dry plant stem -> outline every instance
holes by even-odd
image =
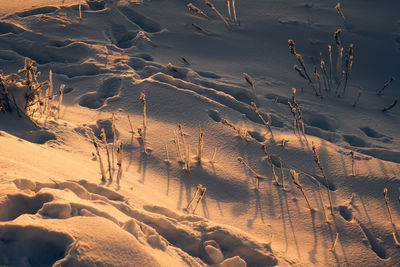
[[[190,144],[188,144],[187,153],[187,157],[186,155],[187,161],[187,170],[190,171],[191,165],[190,150]]]
[[[229,20],[232,21],[231,7],[230,0],[227,0],[227,7],[229,16]]]
[[[346,69],[344,85],[343,90],[343,94],[344,96],[347,87],[348,81],[349,78],[351,73],[354,60],[354,45],[352,44],[350,44],[348,51],[346,55],[345,66],[346,66],[345,70]]]
[[[103,143],[106,149],[107,155],[108,164],[109,176],[109,182],[112,182],[113,180],[111,168],[111,164],[110,159],[109,150],[106,138],[106,135],[104,130],[102,127],[101,131],[101,135]]]
[[[391,84],[394,80],[394,79],[392,76],[389,81],[387,81],[384,85],[377,93],[377,95],[379,95]]]
[[[298,179],[298,174],[295,170],[291,169],[290,172],[292,179],[293,182],[301,192],[303,195],[307,203],[309,209],[312,210],[312,208],[308,199],[306,196],[302,186],[299,180]]]
[[[322,58],[322,51],[320,54],[320,67],[322,75],[324,87],[325,87],[325,91],[328,91],[329,89],[329,79],[327,74],[327,70],[325,65],[325,61]]]
[[[230,127],[236,131],[240,138],[245,139],[243,140],[248,141],[247,136],[247,130],[244,130],[234,125],[233,123],[226,119],[221,119],[221,123],[222,123],[229,126]]]
[[[208,17],[202,10],[195,6],[191,3],[189,3],[188,5],[187,3],[187,8],[188,6],[189,10],[202,16],[206,18],[208,18]]]
[[[393,221],[392,215],[391,213],[391,209],[389,205],[389,201],[387,191],[388,193],[388,189],[386,188],[384,188],[384,190],[383,194],[385,199],[385,203],[389,216],[391,223],[393,227],[393,231],[392,234],[396,245],[399,246],[400,246],[400,244],[396,236],[395,229],[396,231],[395,225]]]
[[[318,82],[318,91],[321,98],[322,98],[321,82],[320,75],[318,74],[316,66],[314,66],[314,74]]]
[[[92,138],[92,140],[94,147],[95,147],[97,156],[99,160],[100,168],[102,176],[101,180],[102,182],[106,182],[106,176],[103,163],[101,157],[98,145],[95,139],[96,138]]]
[[[185,163],[184,168],[186,170],[190,170],[190,160],[189,158],[190,154],[188,144],[186,142],[183,131],[182,126],[181,124],[178,124],[179,133],[180,133],[182,141],[184,148],[185,156],[184,165]]]
[[[115,168],[115,153],[117,148],[116,145],[116,138],[115,121],[115,117],[113,113],[112,115],[112,132],[113,136],[112,151],[112,170],[116,169]]]
[[[128,114],[127,118],[128,116],[128,120],[132,134],[136,133],[135,132],[133,128],[133,126],[130,119],[130,117]]]
[[[355,155],[354,151],[351,151],[350,153],[352,161],[352,176],[354,177],[356,176],[355,169]]]
[[[341,45],[341,42],[340,35],[342,31],[343,30],[339,29],[334,33],[335,42],[336,42],[337,53],[336,72],[336,83],[339,84],[339,82],[341,74],[341,69],[342,61],[343,49]]]
[[[329,87],[331,90],[332,78],[332,61],[333,63],[332,56],[332,46],[330,45],[328,45],[329,59],[330,66],[329,69]]]
[[[146,142],[147,128],[147,122],[146,105],[146,96],[143,92],[140,96],[140,101],[142,102],[143,110],[143,137],[142,142],[143,140],[143,145],[144,153],[147,154]]]
[[[318,166],[321,172],[326,184],[327,190],[330,206],[331,213],[333,216],[333,206],[330,192],[328,180],[325,174],[325,172],[321,164],[318,153],[317,152],[316,148],[314,144],[312,144],[312,149],[314,156],[314,160]]]
[[[117,183],[119,186],[120,181],[122,178],[122,143],[119,143],[117,147],[117,164],[118,168],[117,175]]]
[[[323,212],[325,219],[326,223],[330,223],[329,222],[325,209],[325,205],[323,199],[323,197],[321,191],[320,183],[318,181],[318,192],[321,199]]]
[[[282,180],[281,186],[282,184],[282,190],[285,190],[284,181],[285,175],[284,177],[284,172],[283,167],[282,158],[280,158],[280,168]]]
[[[206,0],[205,3],[207,5],[217,13],[217,14],[224,23],[227,28],[229,28],[229,24],[223,15],[215,8],[214,3],[213,5],[210,1]]]
[[[263,150],[267,157],[272,170],[275,182],[278,185],[280,185],[278,179],[278,178],[275,171],[275,167],[271,159],[270,155],[267,150],[265,143],[262,147]]]
[[[241,164],[245,166],[252,174],[257,180],[257,188],[259,188],[259,181],[261,178],[261,176],[254,171],[243,159],[239,157],[238,160],[239,164]]]
[[[396,106],[397,102],[398,102],[397,97],[395,97],[393,103],[387,107],[384,108],[380,111],[385,112],[391,109],[395,106]]]
[[[199,186],[198,184],[195,192],[193,196],[187,206],[186,209],[189,210],[189,208],[198,194],[202,187],[202,186],[200,183]]]
[[[52,71],[50,68],[49,75],[49,89],[47,99],[48,107],[47,112],[47,116],[51,116],[52,110],[51,99],[52,101],[53,95],[53,84]]]
[[[179,163],[180,162],[184,162],[182,156],[181,150],[180,147],[180,143],[179,139],[178,134],[175,130],[174,132],[174,142],[176,146],[178,158]]]
[[[206,192],[206,188],[204,187],[203,186],[200,190],[200,195],[193,210],[193,214],[194,214],[196,210],[198,205],[204,196]]]
[[[65,88],[65,84],[61,84],[59,91],[59,101],[57,109],[57,120],[60,116],[61,112],[61,108],[63,97],[63,93]]]
[[[296,109],[291,102],[289,98],[288,100],[288,104],[291,112],[293,116],[293,130],[295,135],[299,134],[300,137],[300,133],[298,127],[298,121],[297,116]]]
[[[79,15],[80,21],[82,18],[82,14],[81,5],[80,3],[78,7]]]
[[[168,149],[167,144],[165,144],[166,159],[166,162],[169,163],[170,163],[170,159]]]
[[[339,235],[337,231],[336,236],[334,242],[330,250],[330,251],[334,251],[339,239]]]
[[[235,26],[240,26],[240,22],[238,20],[237,16],[236,7],[235,0],[232,0],[232,6],[234,19],[235,23]]]
[[[272,130],[270,126],[270,121],[268,122],[263,118],[258,110],[258,109],[255,103],[253,102],[251,102],[251,105],[254,110],[261,120],[266,127],[269,132],[271,133],[271,137],[274,138],[274,136]]]
[[[342,10],[341,11],[341,6],[339,1],[335,7],[338,13],[342,19],[347,30],[350,30],[348,26],[347,21]]]
[[[295,43],[293,40],[288,40],[289,49],[290,53],[294,55],[298,61],[301,67],[301,69],[296,65],[294,65],[295,70],[299,73],[299,75],[307,81],[312,89],[313,89],[316,95],[318,95],[318,93],[315,87],[314,86],[313,82],[309,75],[308,75],[304,61],[301,54],[299,54],[296,52]]]
[[[199,124],[199,132],[198,149],[197,157],[199,164],[201,161],[203,151],[204,143],[204,132],[202,132],[201,127]]]

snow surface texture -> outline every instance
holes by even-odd
[[[386,112],[380,111],[397,97],[400,77],[400,3],[394,0],[383,3],[361,0],[341,3],[346,22],[337,13],[335,1],[312,1],[274,0],[235,1],[241,26],[225,26],[214,10],[201,1],[192,1],[208,18],[188,10],[189,1],[169,0],[122,1],[110,0],[71,1],[37,0],[2,3],[0,11],[0,68],[6,76],[22,68],[26,57],[36,61],[41,72],[40,80],[47,80],[52,69],[54,88],[66,84],[60,119],[42,118],[33,122],[14,113],[0,113],[0,266],[283,266],[396,266],[400,261],[400,248],[394,244],[393,233],[399,238],[400,210],[399,194],[400,154],[400,110],[398,106]],[[329,66],[328,45],[332,45],[334,77],[336,73],[336,47],[333,33],[342,27],[341,40],[345,55],[350,43],[354,44],[354,64],[345,93],[339,99],[333,90],[327,92],[321,79],[323,98],[317,96],[292,67],[299,62],[288,50],[288,39],[295,40],[297,53],[302,54],[308,73],[318,88],[318,82],[312,71],[315,64],[320,73],[320,53]],[[103,128],[110,148],[113,141],[113,113],[117,136],[123,146],[122,179],[119,185],[114,182],[100,183],[99,159],[93,146],[91,137],[97,138],[103,163],[107,166],[107,156],[100,137]],[[302,110],[306,138],[295,134],[288,101],[292,96],[292,87],[297,87],[296,98]],[[174,131],[178,131],[178,124],[182,125],[183,133],[189,152],[186,156],[181,140],[182,157],[190,160],[190,171],[184,170],[174,140]],[[141,93],[146,93],[147,122],[144,142],[136,128],[143,128]],[[304,196],[291,181],[291,170],[296,171],[312,209],[308,209]],[[251,106],[253,101],[262,115],[269,114],[273,138]],[[199,183],[207,189],[193,214],[197,199],[188,207]],[[204,149],[200,163],[197,157],[199,125],[204,133]],[[314,160],[313,143],[317,149],[328,183]],[[226,1],[215,0],[215,7],[228,18]],[[387,187],[393,225],[390,220],[383,193]],[[281,184],[284,176],[285,190],[275,183],[271,163]],[[237,161],[239,157],[253,169],[259,178]],[[391,77],[395,78],[380,95],[376,94]],[[353,108],[360,86],[363,90],[359,102]],[[332,196],[332,216],[327,191]],[[133,125],[132,133],[128,120],[128,114]],[[265,144],[269,157],[261,149]]]

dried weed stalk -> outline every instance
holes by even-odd
[[[268,160],[271,167],[275,182],[278,185],[280,185],[278,179],[278,178],[275,171],[275,167],[273,163],[269,153],[268,153],[266,145],[265,144],[263,145],[262,146],[263,151],[266,155]]]
[[[253,102],[251,102],[251,105],[253,109],[261,120],[266,127],[266,128],[271,134],[272,140],[274,137],[272,130],[270,126],[271,122],[271,119],[269,115],[267,113],[266,115],[268,122],[266,121],[260,113],[255,103]]]
[[[248,163],[246,163],[243,159],[239,157],[238,159],[238,163],[244,165],[252,174],[257,181],[257,188],[259,188],[260,179],[264,179],[264,177],[258,174],[250,167]]]
[[[108,166],[109,174],[109,181],[111,184],[113,180],[112,173],[111,168],[112,170],[110,158],[110,154],[106,137],[106,135],[105,131],[102,127],[101,132],[102,141],[106,149],[107,155]]]
[[[224,23],[227,28],[229,28],[230,27],[228,22],[222,14],[216,9],[215,5],[208,0],[206,0],[205,3],[208,6],[216,12],[216,13]]]
[[[102,176],[101,180],[104,184],[106,181],[106,175],[104,167],[100,153],[98,144],[97,143],[95,138],[93,136],[92,141],[92,142],[96,150],[97,157],[99,160],[100,168]]]
[[[299,175],[295,170],[291,169],[290,172],[292,179],[293,182],[301,192],[303,195],[307,203],[309,209],[312,211],[312,208],[308,199],[306,196],[302,186],[298,178]]]
[[[240,128],[232,123],[232,122],[227,119],[222,118],[221,121],[221,123],[230,127],[236,131],[240,138],[241,138],[246,141],[249,141],[248,137],[248,133],[246,129]]]
[[[299,75],[307,81],[312,89],[313,89],[316,95],[318,96],[318,93],[314,85],[312,80],[308,74],[302,55],[297,53],[295,46],[295,42],[292,40],[288,40],[289,49],[290,53],[294,55],[299,63],[301,67],[301,69],[296,65],[294,65],[295,70],[299,73]]]
[[[388,193],[387,195],[388,189],[386,188],[384,188],[384,190],[383,194],[385,199],[385,203],[389,216],[391,223],[393,227],[393,229],[392,233],[395,244],[399,247],[400,247],[400,244],[396,236],[396,228],[394,223],[393,220],[391,212],[391,209],[389,205]]]
[[[312,149],[314,157],[314,160],[315,162],[318,166],[321,172],[326,184],[329,201],[330,205],[331,213],[333,216],[333,206],[332,202],[331,197],[328,180],[325,174],[324,168],[322,166],[319,157],[318,153],[314,144],[312,144]]]
[[[187,6],[191,12],[192,11],[194,13],[195,13],[206,18],[208,18],[208,16],[199,8],[194,5],[195,4],[190,3],[188,4],[187,5]]]

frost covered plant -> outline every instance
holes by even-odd
[[[309,209],[312,210],[312,208],[308,199],[306,196],[302,186],[298,178],[299,175],[295,170],[291,169],[290,172],[292,179],[293,182],[301,192],[303,195],[307,203]]]
[[[396,236],[395,229],[396,231],[395,225],[393,221],[392,215],[391,213],[391,209],[389,205],[388,193],[388,189],[386,188],[384,188],[384,190],[383,194],[385,199],[385,203],[389,216],[391,223],[393,227],[393,231],[392,233],[395,244],[400,247],[400,243],[397,238]]]
[[[289,49],[290,53],[294,55],[296,58],[301,67],[301,69],[296,65],[294,65],[295,70],[297,71],[300,76],[308,82],[310,86],[314,91],[317,96],[319,95],[314,85],[312,80],[308,74],[303,58],[301,54],[297,53],[295,46],[295,42],[294,41],[289,39],[288,41]]]
[[[331,213],[333,216],[333,206],[332,202],[331,197],[328,180],[325,174],[325,172],[320,161],[318,153],[314,144],[312,144],[312,149],[314,157],[314,160],[317,165],[319,168],[325,181],[327,189],[328,196],[330,204]]]
[[[8,75],[0,74],[0,111],[9,112],[16,111],[19,116],[25,115],[31,118],[38,112],[42,115],[43,112],[42,107],[44,103],[42,99],[42,89],[49,87],[49,81],[38,82],[38,78],[40,75],[35,62],[26,57],[24,68],[19,70],[17,75],[16,73]]]
[[[270,126],[271,122],[271,119],[269,115],[267,113],[267,118],[268,122],[266,121],[260,113],[255,103],[253,102],[251,102],[251,105],[253,109],[261,120],[266,127],[269,132],[271,133],[271,137],[274,138],[274,136],[272,130]]]

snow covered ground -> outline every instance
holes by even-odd
[[[396,0],[381,2],[362,0],[343,1],[340,8],[345,17],[344,21],[335,9],[336,1],[252,0],[235,0],[237,22],[235,26],[233,8],[229,17],[226,0],[210,1],[228,22],[228,27],[214,10],[203,1],[159,0],[92,0],[88,1],[56,0],[3,1],[0,6],[0,68],[5,76],[24,68],[25,57],[35,61],[40,72],[39,83],[48,80],[52,71],[53,107],[58,106],[60,85],[65,85],[59,118],[37,113],[30,119],[15,112],[0,112],[0,266],[287,266],[396,266],[400,261],[400,247],[395,244],[394,235],[400,240],[400,109],[398,105],[383,113],[399,96],[400,64],[400,2]],[[293,64],[302,65],[289,51],[288,40],[294,40],[297,56],[302,55],[312,86],[295,71]],[[112,153],[114,124],[116,138],[122,145],[122,179],[117,185],[117,153]],[[300,133],[295,131],[289,100],[301,109]],[[109,149],[113,180],[109,180],[107,153],[100,136],[104,128]],[[107,182],[103,182],[93,138],[98,144]],[[343,55],[340,65],[334,35],[338,29]],[[199,126],[204,134],[202,156],[198,158]],[[271,128],[272,132],[265,126],[252,106],[252,101]],[[143,127],[143,92],[146,99],[146,127]],[[314,159],[314,146],[328,183]],[[386,188],[393,224],[385,204],[384,188]],[[303,194],[291,180],[297,173]],[[187,8],[189,3],[203,11],[203,15]],[[354,44],[354,59],[348,56],[350,44]],[[332,46],[332,68],[329,62],[328,44]],[[196,188],[206,188],[202,199]],[[326,76],[321,68],[322,59],[326,68]]]

